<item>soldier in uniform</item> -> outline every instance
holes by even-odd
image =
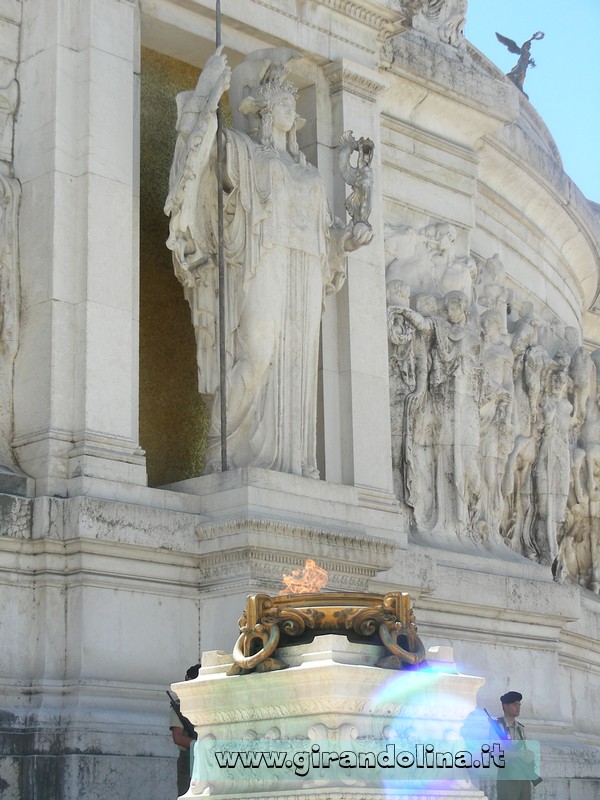
[[[522,694],[515,691],[509,691],[499,699],[502,704],[503,714],[495,720],[495,733],[500,736],[505,743],[514,742],[510,745],[506,744],[505,749],[506,769],[505,778],[497,781],[497,800],[532,800],[532,784],[536,785],[540,780],[534,772],[534,753],[526,747],[525,726],[516,719],[520,714]]]

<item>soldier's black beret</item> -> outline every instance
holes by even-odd
[[[522,700],[522,694],[518,692],[514,691],[509,691],[500,698],[501,703],[504,705],[513,703]]]

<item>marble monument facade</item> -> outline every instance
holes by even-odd
[[[522,718],[543,747],[543,778],[535,796],[592,800],[598,793],[600,736],[595,709],[600,699],[600,415],[598,408],[600,213],[565,174],[553,139],[528,98],[464,38],[466,0],[254,0],[222,2],[224,51],[233,70],[255,51],[284,46],[300,54],[289,69],[298,115],[307,122],[297,132],[298,168],[319,177],[312,188],[347,227],[350,190],[338,168],[338,144],[346,131],[373,141],[370,242],[345,250],[344,283],[319,275],[317,306],[311,305],[311,356],[318,369],[306,419],[312,427],[310,457],[293,468],[244,456],[227,473],[166,469],[169,440],[197,440],[197,425],[177,427],[180,410],[197,404],[216,389],[198,358],[198,325],[173,270],[164,206],[176,138],[176,93],[193,87],[214,51],[214,4],[206,0],[0,0],[0,392],[0,549],[1,649],[0,786],[17,797],[120,798],[173,793],[176,753],[169,736],[165,690],[205,650],[231,650],[247,592],[277,589],[282,575],[312,557],[329,571],[332,589],[411,592],[424,644],[452,646],[458,671],[486,678],[477,702],[492,711],[506,689],[524,694]],[[153,100],[168,89],[171,112],[152,116]],[[150,402],[168,396],[169,402],[149,416]],[[199,459],[208,462],[205,436],[198,439]],[[289,355],[303,356],[302,336]],[[233,396],[245,416],[243,394]]]

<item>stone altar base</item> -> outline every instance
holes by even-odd
[[[182,712],[193,722],[198,733],[191,784],[185,798],[217,795],[224,800],[236,798],[369,798],[410,798],[416,800],[484,798],[483,793],[473,787],[465,771],[459,780],[417,782],[397,779],[393,786],[371,778],[354,778],[349,770],[334,771],[314,763],[295,777],[289,770],[270,769],[252,770],[238,765],[227,770],[213,768],[212,752],[230,746],[230,752],[256,752],[265,751],[312,754],[340,753],[349,747],[379,751],[388,747],[398,752],[436,740],[461,750],[461,730],[465,720],[475,708],[477,692],[485,679],[457,673],[453,662],[434,659],[452,658],[450,648],[432,648],[428,654],[430,666],[419,670],[393,671],[372,666],[385,651],[376,645],[351,643],[341,636],[325,635],[316,637],[312,643],[282,648],[277,652],[290,665],[288,669],[231,677],[226,675],[233,658],[218,650],[202,654],[203,667],[196,680],[172,685],[180,698]]]

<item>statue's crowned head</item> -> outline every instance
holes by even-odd
[[[246,132],[253,138],[268,146],[273,144],[272,126],[273,122],[272,111],[279,102],[286,102],[295,108],[298,92],[297,88],[287,78],[291,64],[299,58],[299,54],[287,48],[271,48],[250,54],[244,62],[234,69],[229,93],[235,127]],[[296,133],[306,121],[296,114],[287,137],[288,141],[288,150],[301,160],[296,139]]]
[[[264,145],[269,146],[273,145],[273,111],[278,104],[284,103],[291,107],[292,113],[287,139],[288,151],[298,158],[299,152],[296,137],[297,130],[303,126],[306,121],[295,113],[297,94],[297,88],[290,82],[282,79],[280,71],[276,71],[273,76],[272,72],[268,79],[253,87],[251,94],[244,98],[239,107],[239,111],[251,120],[259,120],[258,128],[254,126],[253,137],[258,139]]]
[[[298,91],[294,84],[287,80],[282,80],[281,74],[277,73],[254,88],[253,95],[253,100],[256,105],[271,108],[281,99],[293,99],[294,103],[297,99]]]

